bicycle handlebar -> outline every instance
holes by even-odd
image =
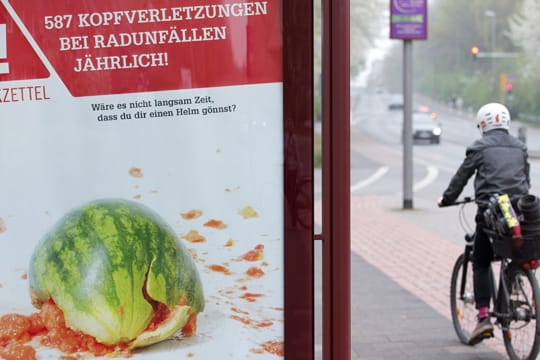
[[[469,196],[465,197],[464,196],[463,200],[458,200],[452,203],[448,204],[438,204],[439,207],[448,207],[453,206],[470,203],[470,202],[474,202],[476,200],[472,197],[467,197]]]

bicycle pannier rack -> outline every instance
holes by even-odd
[[[508,258],[521,263],[540,259],[540,202],[539,198],[533,195],[526,195],[519,199],[517,206],[520,214],[518,217],[514,210],[506,194],[501,195],[495,194],[490,198],[488,207],[484,212],[484,217],[486,225],[485,233],[490,237],[494,254],[501,257]]]

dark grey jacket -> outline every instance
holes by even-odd
[[[461,193],[470,178],[475,174],[474,186],[476,202],[479,207],[485,207],[490,196],[495,193],[501,194],[505,193],[509,195],[514,205],[521,195],[528,194],[530,186],[530,174],[527,150],[526,146],[520,141],[503,129],[495,129],[484,134],[482,138],[476,141],[466,149],[466,157],[453,177],[443,195],[442,203],[446,204],[454,202]]]

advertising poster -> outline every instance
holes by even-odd
[[[119,204],[121,209],[146,209],[177,237],[181,249],[194,265],[189,276],[199,277],[203,308],[196,318],[196,330],[186,336],[182,331],[151,346],[106,355],[89,352],[61,352],[58,347],[43,345],[43,332],[20,344],[33,348],[37,359],[123,358],[150,359],[283,359],[284,298],[283,289],[283,128],[281,1],[203,0],[76,1],[54,0],[0,0],[0,320],[0,356],[11,344],[5,336],[6,314],[30,316],[41,311],[33,306],[29,290],[31,279],[69,279],[55,286],[73,294],[66,301],[79,311],[108,317],[107,309],[117,307],[117,317],[124,319],[129,307],[138,308],[127,300],[118,306],[113,303],[136,284],[130,271],[142,273],[149,280],[152,270],[135,266],[103,275],[100,254],[114,254],[127,261],[139,251],[126,240],[142,232],[132,228],[138,223],[120,212],[106,212],[110,223],[97,216],[80,217],[77,222],[68,216],[98,204]],[[78,240],[50,248],[61,253],[35,265],[33,255],[46,239],[59,239],[58,227],[66,237]],[[101,285],[117,295],[83,302],[79,295]],[[180,306],[190,302],[197,291],[193,285],[181,290]],[[186,264],[181,263],[179,272],[163,270],[156,279],[167,284],[167,277],[185,273]],[[153,297],[153,290],[134,291],[135,296]],[[97,240],[105,244],[100,253],[90,248]],[[170,258],[151,262],[168,269]],[[159,286],[157,291],[173,292],[175,286]]]

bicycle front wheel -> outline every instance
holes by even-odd
[[[539,351],[540,333],[540,324],[537,317],[540,312],[540,306],[539,302],[540,296],[538,284],[534,271],[519,268],[509,271],[507,280],[510,299],[503,299],[503,313],[509,316],[506,326],[503,330],[504,343],[508,354],[512,360],[531,360],[535,359]]]
[[[472,265],[471,261],[465,261],[465,255],[461,254],[457,259],[454,265],[451,278],[450,295],[451,316],[455,331],[459,339],[463,344],[467,344],[471,334],[477,323],[477,311],[475,307]]]

